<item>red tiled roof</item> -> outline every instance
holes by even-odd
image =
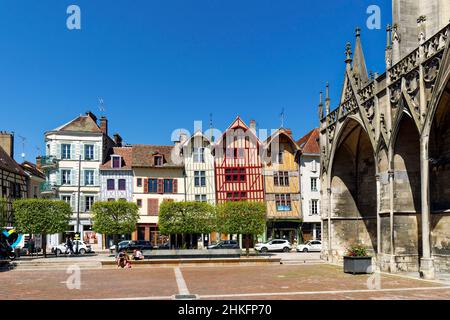
[[[316,128],[307,133],[307,134],[297,141],[297,142],[303,154],[319,154],[320,156],[320,147],[318,139],[319,139],[319,128]]]
[[[85,114],[86,115],[81,115],[67,123],[53,130],[54,131],[66,131],[79,132],[83,132],[102,133],[102,131],[97,123],[96,119],[91,117],[93,117],[93,115]]]
[[[108,161],[101,165],[100,170],[131,170],[132,168],[133,148],[131,147],[114,147],[113,150],[112,155],[117,155],[121,156],[122,160],[122,164],[121,168],[112,168],[112,161],[110,156],[108,160]]]
[[[145,145],[133,145],[132,158],[132,167],[153,167],[157,168],[174,167],[183,167],[183,164],[178,164],[173,161],[172,156],[172,151],[174,150],[174,146]],[[154,160],[156,155],[160,155],[163,156],[163,166],[155,166]]]
[[[45,175],[42,171],[37,168],[36,164],[32,163],[28,161],[26,161],[22,163],[21,166],[25,172],[26,172],[33,176],[41,178],[41,179],[45,179]]]
[[[0,147],[0,169],[2,169],[6,171],[24,176],[28,176],[26,174],[20,165],[13,159],[8,155],[2,147]]]

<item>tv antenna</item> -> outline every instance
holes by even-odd
[[[102,116],[105,111],[104,101],[102,97],[99,97],[98,99],[99,105],[98,107],[101,114]]]
[[[22,156],[22,161],[24,161],[26,155],[25,152],[25,148],[26,138],[20,135],[19,136],[19,137],[22,141],[22,151],[21,158]]]
[[[213,142],[214,142],[213,129],[213,115],[211,112],[209,115],[209,121],[210,137],[210,141]]]
[[[281,112],[280,115],[281,128],[284,128],[284,122],[285,114],[284,107],[283,107]]]

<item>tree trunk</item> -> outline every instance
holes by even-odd
[[[249,256],[249,235],[247,234],[245,235],[246,243],[246,254],[248,258]]]
[[[115,252],[117,256],[118,252],[118,248],[119,250],[118,245],[119,241],[118,240],[118,235],[116,234],[113,235],[113,240],[115,247]]]
[[[42,243],[44,258],[47,258],[46,247],[47,245],[47,241],[46,234],[42,234]]]

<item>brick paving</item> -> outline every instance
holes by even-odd
[[[382,274],[379,282],[381,290],[370,290],[367,285],[369,275],[355,275],[344,274],[341,268],[333,265],[304,265],[200,266],[180,267],[183,279],[190,294],[198,295],[200,299],[293,299],[297,300],[324,299],[450,299],[450,285],[436,282]],[[150,268],[81,270],[81,290],[69,290],[65,284],[69,275],[63,270],[14,271],[0,272],[0,282],[3,288],[9,288],[0,292],[0,300],[9,299],[169,299],[180,292],[173,267],[148,267]]]

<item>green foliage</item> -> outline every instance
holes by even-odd
[[[139,219],[139,210],[136,204],[122,200],[116,201],[95,202],[92,208],[93,231],[104,234],[126,234],[134,232]]]
[[[367,250],[364,246],[356,244],[352,245],[347,249],[347,256],[358,257],[364,257],[368,256],[367,251]]]
[[[3,198],[0,198],[0,227],[4,227],[6,226],[8,221],[7,220],[7,200]]]
[[[13,202],[13,206],[15,217],[16,228],[24,233],[35,234],[51,234],[63,232],[67,230],[72,212],[71,207],[66,202],[58,200],[42,199],[18,199]]]
[[[159,223],[158,227],[162,234],[171,234],[194,233],[200,234],[201,233],[209,233],[215,230],[216,222],[216,217],[215,208],[207,202],[173,202],[165,201],[160,205],[159,214]]]
[[[263,233],[265,228],[266,220],[266,207],[264,203],[256,202],[238,201],[240,202],[226,202],[217,206],[217,231],[228,234],[252,234],[254,235]]]

